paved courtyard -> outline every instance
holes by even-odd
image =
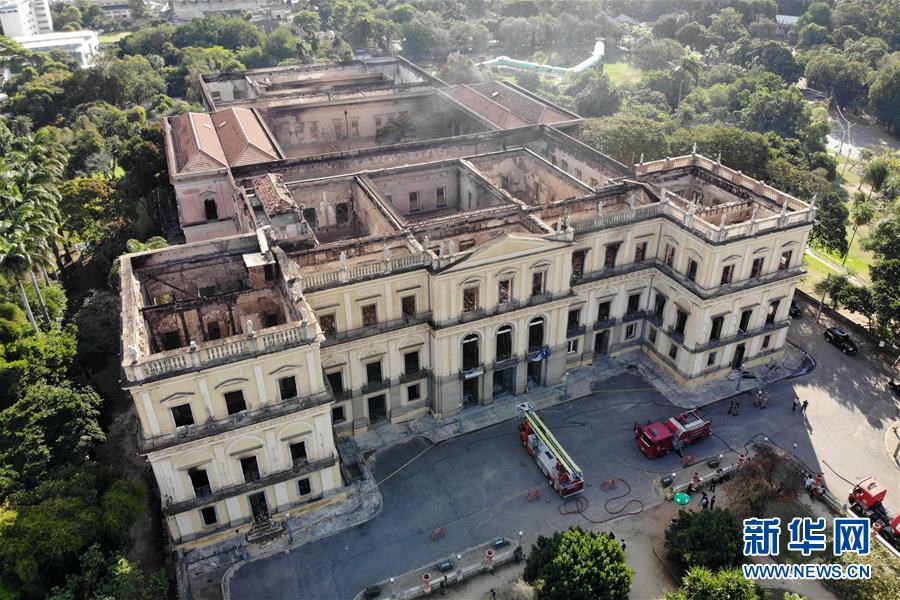
[[[502,535],[515,539],[518,530],[524,531],[526,546],[538,536],[575,524],[590,525],[578,515],[560,515],[560,499],[553,495],[541,473],[518,442],[515,419],[434,445],[421,437],[377,452],[369,461],[383,495],[383,511],[366,524],[302,546],[290,552],[243,564],[228,582],[231,598],[350,598],[366,586]],[[849,358],[822,342],[821,329],[807,316],[793,324],[790,338],[814,353],[819,367],[810,375],[769,385],[771,400],[766,410],[754,408],[744,393],[739,417],[727,415],[728,400],[704,408],[713,421],[714,436],[692,448],[698,457],[713,456],[765,437],[798,456],[814,470],[822,470],[831,489],[840,497],[849,486],[841,478],[854,481],[874,474],[891,489],[900,489],[900,473],[884,448],[888,426],[898,417],[896,400],[885,387],[883,374],[862,354]],[[583,495],[591,502],[585,514],[595,521],[613,517],[604,508],[605,501],[622,491],[603,492],[601,482],[615,476],[631,485],[631,496],[608,503],[609,510],[616,511],[633,498],[623,514],[662,503],[652,483],[662,474],[680,468],[680,459],[673,454],[651,462],[640,454],[633,439],[632,423],[666,417],[679,411],[634,372],[606,381],[603,392],[540,411],[544,419],[583,470],[590,486]],[[806,416],[790,411],[794,392],[811,402]],[[444,526],[447,536],[432,542],[428,533]],[[528,502],[526,492],[539,488],[541,500]],[[891,506],[900,507],[900,494],[888,500]]]

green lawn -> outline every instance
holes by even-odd
[[[100,43],[114,43],[118,41],[131,33],[130,31],[121,31],[119,32],[104,32],[99,35],[99,39]]]
[[[827,265],[814,257],[807,254],[805,260],[807,273],[798,285],[798,288],[808,294],[815,296],[813,289],[817,282],[825,279],[828,274],[836,273]]]
[[[614,85],[619,86],[638,82],[643,74],[641,70],[625,62],[619,62],[615,63],[604,63],[603,67],[603,71]]]

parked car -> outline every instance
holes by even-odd
[[[888,379],[888,387],[896,393],[900,394],[900,377],[895,376]]]
[[[841,328],[836,326],[833,326],[826,329],[824,336],[826,340],[836,346],[845,354],[852,354],[857,352],[858,348],[848,333]]]
[[[801,309],[797,303],[792,301],[790,304],[789,312],[789,316],[793,318],[797,318],[801,317],[802,313]]]

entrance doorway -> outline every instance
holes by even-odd
[[[250,506],[254,522],[258,524],[266,522],[270,519],[268,508],[264,492],[259,492],[248,496]]]
[[[609,345],[609,330],[604,330],[597,333],[595,337],[595,342],[594,353],[597,355],[604,355],[608,353]]]
[[[515,367],[503,369],[504,370],[494,371],[493,376],[493,396],[496,397],[506,395],[515,395]]]
[[[529,361],[527,368],[527,381],[529,388],[542,386],[542,367],[544,360],[539,361]]]
[[[479,401],[479,387],[480,377],[474,377],[463,381],[463,406],[465,407],[477,405]]]
[[[741,368],[744,359],[745,351],[745,344],[742,343],[737,345],[732,363],[732,368],[737,369]]]
[[[383,394],[367,398],[368,407],[369,423],[374,424],[383,421],[387,419],[386,402],[386,398]]]

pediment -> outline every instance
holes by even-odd
[[[493,264],[502,261],[545,252],[555,250],[568,243],[524,234],[512,234],[504,233],[488,241],[477,248],[467,257],[450,268],[446,271],[467,270],[475,266]]]

